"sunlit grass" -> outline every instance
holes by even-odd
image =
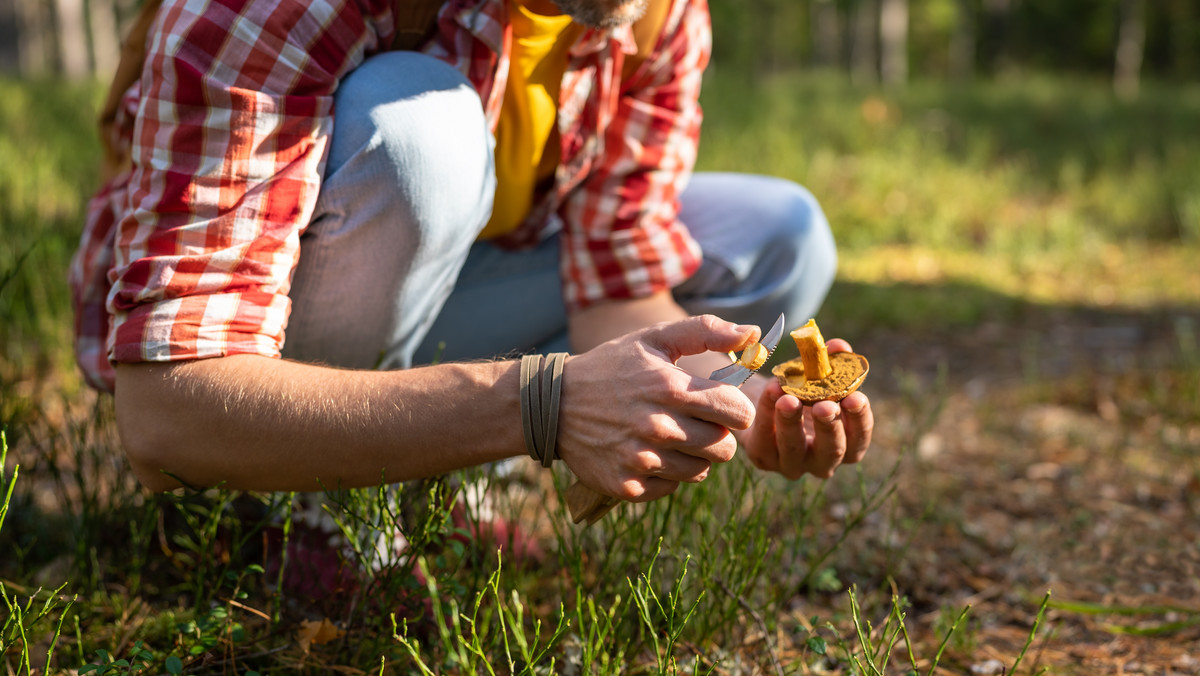
[[[918,246],[895,246],[879,247],[845,256],[840,263],[840,275],[844,281],[869,284],[903,283],[936,285],[950,281],[970,281],[999,293],[1033,302],[1105,307],[1200,306],[1200,246],[1128,243],[1122,245],[1108,243],[1070,255],[1059,251],[1039,252],[1019,257],[999,257],[973,251],[950,251]]]
[[[53,370],[74,380],[69,352],[71,316],[66,274],[69,260],[79,236],[84,206],[97,186],[100,152],[93,122],[100,88],[94,85],[71,85],[55,81],[24,82],[0,77],[0,177],[0,280],[10,279],[0,293],[0,387]]]
[[[706,131],[699,168],[780,174],[806,185],[822,204],[838,239],[841,254],[839,280],[866,284],[957,282],[1035,301],[1105,306],[1116,305],[1200,304],[1200,280],[1194,263],[1200,256],[1200,137],[1193,130],[1200,113],[1200,87],[1149,88],[1137,103],[1120,103],[1102,83],[1041,79],[979,84],[958,89],[939,83],[918,83],[903,91],[884,93],[855,89],[839,78],[798,73],[780,74],[755,80],[726,76],[718,69],[705,85]]]

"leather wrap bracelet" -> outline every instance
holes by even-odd
[[[521,359],[520,380],[520,395],[523,433],[528,454],[544,467],[549,468],[558,457],[556,443],[564,366],[567,353],[553,353],[549,355],[526,355]]]

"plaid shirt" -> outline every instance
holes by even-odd
[[[87,381],[100,389],[113,389],[113,362],[177,361],[245,353],[279,356],[290,307],[289,283],[320,187],[333,119],[333,93],[340,79],[392,40],[391,0],[168,0],[161,8],[147,56],[146,75],[126,95],[118,123],[133,158],[133,168],[110,179],[92,199],[71,276],[76,308],[76,354]],[[572,49],[560,96],[561,161],[553,188],[535,204],[524,224],[498,243],[519,248],[561,231],[564,296],[573,310],[601,300],[643,297],[679,284],[699,267],[700,250],[677,219],[678,197],[694,165],[701,117],[698,101],[701,77],[712,46],[705,0],[675,0],[658,45],[629,78],[621,79],[625,58],[637,50],[631,29],[586,32]],[[422,50],[456,66],[477,88],[493,130],[503,101],[510,41],[504,0],[449,0],[439,14],[437,32]]]

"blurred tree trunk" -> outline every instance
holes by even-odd
[[[1010,35],[1013,9],[1018,0],[983,0],[984,18],[984,50],[986,62],[989,68],[993,73],[1005,70],[1013,65],[1011,54]]]
[[[753,71],[755,75],[770,72],[778,67],[781,54],[776,38],[777,28],[781,20],[781,9],[777,0],[761,0],[757,2],[748,4],[744,11],[752,12],[755,16],[754,20],[755,52],[755,67]]]
[[[813,0],[810,4],[810,24],[812,28],[813,62],[816,67],[837,67],[841,61],[842,47],[842,29],[837,5],[831,0]]]
[[[908,38],[909,16],[908,0],[882,0],[880,17],[881,73],[883,83],[888,86],[903,86],[908,78]]]
[[[873,84],[878,82],[878,34],[879,0],[858,0],[853,9],[853,34],[851,48],[851,73],[852,81],[858,84]]]
[[[93,70],[104,79],[115,71],[120,49],[120,33],[117,23],[117,10],[115,0],[88,0],[88,13],[90,29]]]
[[[1114,68],[1114,89],[1118,96],[1125,99],[1133,99],[1138,95],[1145,42],[1145,0],[1122,0],[1119,6],[1119,25]]]
[[[19,51],[19,37],[17,8],[14,0],[0,0],[0,73],[15,73],[19,71],[20,62]]]
[[[16,0],[17,29],[18,33],[20,73],[24,76],[37,76],[47,73],[51,62],[49,40],[51,33],[48,28],[51,22],[47,5],[41,0]]]
[[[87,34],[83,0],[55,0],[59,54],[61,70],[69,79],[80,79],[88,75],[89,69],[87,46]]]
[[[1168,36],[1170,42],[1169,61],[1169,70],[1175,77],[1196,79],[1200,74],[1200,30],[1196,27],[1200,20],[1200,14],[1193,0],[1174,0],[1163,7],[1157,4],[1150,6],[1160,12],[1165,11],[1167,20],[1170,25]]]
[[[118,21],[118,35],[123,39],[128,29],[137,16],[142,0],[114,0]]]
[[[953,34],[951,39],[949,59],[949,72],[952,78],[959,81],[968,81],[973,77],[976,57],[975,18],[975,0],[956,0],[956,14]]]

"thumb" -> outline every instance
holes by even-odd
[[[673,363],[682,356],[699,354],[709,351],[727,352],[739,350],[759,339],[761,335],[761,328],[751,325],[740,325],[726,321],[712,315],[701,315],[656,326],[648,330],[643,336],[643,341],[650,347],[659,350]]]

